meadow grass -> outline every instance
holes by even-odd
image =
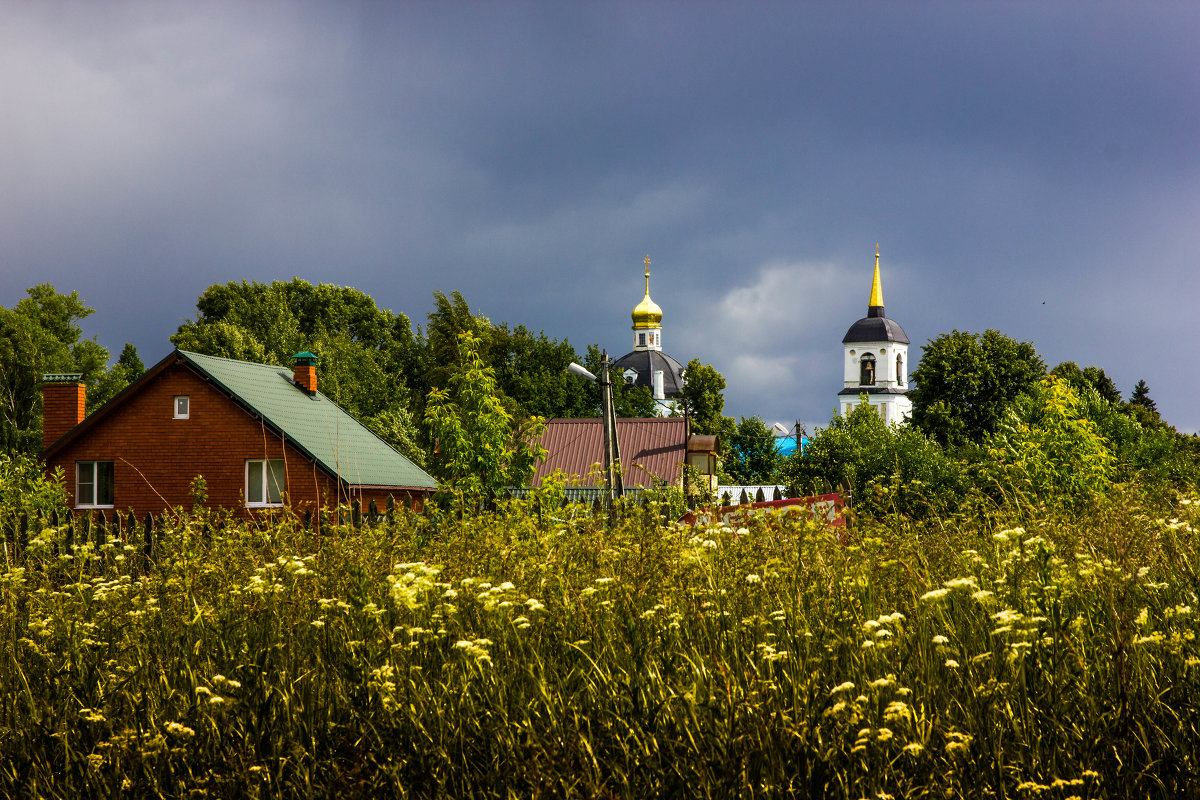
[[[154,564],[143,570],[130,542],[66,549],[64,528],[33,529],[21,561],[0,564],[0,795],[16,797],[877,797],[1175,797],[1200,794],[1200,670],[1196,614],[1200,507],[1185,499],[1148,506],[1132,490],[1070,515],[1043,509],[999,510],[982,505],[938,520],[854,520],[847,535],[792,516],[760,516],[737,526],[665,526],[659,509],[633,507],[607,518],[580,506],[535,514],[534,498],[471,517],[401,515],[391,524],[313,533],[286,516],[209,531],[204,513],[184,514],[161,535]]]

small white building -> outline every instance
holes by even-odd
[[[885,316],[879,265],[879,251],[877,245],[874,272],[867,316],[855,322],[849,329],[843,339],[844,387],[838,394],[837,403],[838,412],[846,416],[859,402],[859,396],[865,394],[870,405],[876,409],[885,421],[899,423],[910,415],[912,404],[907,396],[908,386],[907,376],[909,339],[899,324]]]

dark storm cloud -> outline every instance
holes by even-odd
[[[875,241],[881,242],[888,312],[903,324],[916,346],[946,330],[995,328],[1035,343],[1051,364],[1067,359],[1104,366],[1125,390],[1144,377],[1168,420],[1191,430],[1200,424],[1188,401],[1200,380],[1176,369],[1199,279],[1195,271],[1200,76],[1193,51],[1199,13],[1185,4],[760,4],[282,4],[13,4],[0,39],[0,96],[8,121],[0,129],[0,238],[6,306],[37,280],[75,290],[99,310],[87,327],[112,349],[133,340],[152,361],[204,287],[216,281],[299,277],[354,285],[421,322],[434,289],[460,289],[486,315],[622,353],[629,347],[628,312],[640,297],[641,257],[654,259],[653,295],[665,311],[665,348],[684,361],[695,355],[727,373],[729,412],[824,422],[839,386],[840,336],[865,308]]]

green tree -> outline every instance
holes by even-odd
[[[609,378],[612,384],[614,411],[616,418],[643,418],[657,416],[661,407],[656,403],[649,388],[628,383],[621,373],[610,368]],[[585,416],[597,417],[601,416],[601,393],[599,383],[586,383],[583,396],[586,400]],[[593,375],[600,376],[603,352],[597,345],[589,345],[583,364]],[[578,382],[577,378],[571,379]]]
[[[1053,505],[1074,506],[1104,494],[1109,485],[1115,459],[1095,424],[1083,416],[1078,397],[1067,382],[1055,376],[1048,376],[1009,408],[1004,422],[988,443],[988,459],[981,466],[980,473],[986,488],[990,485],[999,487],[1009,499],[1036,499]]]
[[[526,415],[553,418],[594,416],[598,414],[588,393],[582,390],[579,379],[567,373],[568,364],[581,360],[569,341],[550,339],[542,331],[536,334],[521,325],[514,328],[502,323],[493,330],[493,341],[490,364],[495,369],[498,388]]]
[[[847,416],[835,415],[829,426],[818,431],[810,439],[804,452],[796,451],[787,458],[778,473],[780,481],[803,492],[816,492],[825,484],[850,491],[858,508],[868,513],[894,510],[914,514],[956,506],[964,491],[964,477],[960,463],[949,457],[937,443],[910,424],[895,425],[884,422],[875,408],[871,407],[865,395],[860,395],[860,401]]]
[[[1044,363],[1031,343],[1016,341],[994,329],[978,334],[956,331],[939,336],[924,346],[920,363],[911,376],[913,385],[908,394],[913,404],[912,423],[944,446],[955,447],[970,443],[979,443],[996,430],[1009,404],[1036,384],[1045,374]]]
[[[517,422],[507,410],[498,392],[493,369],[486,365],[480,353],[480,340],[469,332],[462,332],[458,339],[458,358],[454,370],[448,374],[446,387],[431,389],[426,406],[426,420],[436,445],[433,466],[445,488],[466,505],[473,506],[492,500],[502,487],[527,485],[539,460],[544,457],[544,450],[533,444],[542,427],[540,417]]]
[[[415,462],[424,463],[425,456],[410,408],[423,405],[410,392],[409,379],[422,371],[420,348],[406,316],[378,308],[371,297],[356,289],[328,284],[313,285],[300,279],[266,284],[245,281],[209,286],[197,300],[197,319],[183,323],[171,340],[180,349],[226,358],[291,366],[293,353],[309,349],[320,357],[318,389]]]
[[[741,417],[734,431],[724,461],[724,468],[733,483],[741,485],[763,484],[775,480],[776,474],[784,459],[776,449],[774,435],[759,416]]]
[[[684,374],[684,384],[678,396],[679,406],[690,419],[692,434],[718,435],[718,445],[725,447],[736,431],[736,425],[732,419],[723,415],[725,380],[721,373],[710,365],[703,364],[699,359],[692,359],[686,366]]]
[[[466,332],[478,340],[478,351],[485,364],[491,364],[492,348],[494,337],[493,325],[487,317],[473,312],[461,293],[454,291],[448,296],[440,291],[434,291],[434,308],[427,314],[427,323],[423,332],[417,336],[421,349],[421,364],[420,375],[415,377],[414,388],[419,395],[426,395],[429,389],[446,387],[451,374],[458,368],[459,350],[459,337]]]
[[[87,387],[89,406],[96,400],[96,392],[107,372],[108,351],[93,339],[84,339],[80,321],[93,313],[93,309],[82,303],[76,291],[64,296],[48,284],[40,284],[26,290],[27,295],[11,309],[0,307],[0,448],[7,452],[37,453],[41,450],[42,412],[40,384],[43,373],[60,372],[80,372]]]
[[[130,343],[126,343],[116,363],[99,376],[94,391],[89,391],[87,399],[87,409],[89,413],[105,403],[145,373],[145,367],[137,353],[136,348]]]
[[[1086,387],[1095,391],[1101,400],[1111,403],[1121,403],[1121,395],[1115,384],[1102,368],[1093,366],[1081,369],[1075,362],[1068,361],[1060,363],[1049,373],[1060,378],[1068,383],[1078,395]]]
[[[467,331],[480,340],[480,357],[494,370],[498,391],[508,411],[515,416],[540,416],[544,418],[594,417],[600,415],[600,393],[597,384],[583,385],[566,371],[571,362],[581,363],[596,375],[600,372],[601,350],[590,346],[582,359],[569,341],[552,339],[543,332],[534,333],[522,325],[511,327],[505,323],[494,326],[487,317],[473,312],[460,292],[434,292],[434,308],[428,316],[428,324],[421,339],[424,349],[423,386],[426,390],[444,386],[458,359],[457,337]],[[655,406],[648,390],[626,386],[622,376],[613,374],[614,403],[617,416],[653,416]]]
[[[1158,414],[1156,404],[1151,398],[1149,393],[1149,389],[1144,379],[1139,379],[1131,393],[1129,404],[1133,406],[1139,406],[1152,414],[1157,420]]]

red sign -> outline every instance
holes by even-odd
[[[809,513],[814,520],[823,520],[830,526],[845,527],[845,520],[843,514],[844,502],[839,492],[822,495],[751,503],[689,512],[680,518],[679,522],[689,524],[721,522],[732,524],[753,514],[774,510],[781,510],[793,514]]]

